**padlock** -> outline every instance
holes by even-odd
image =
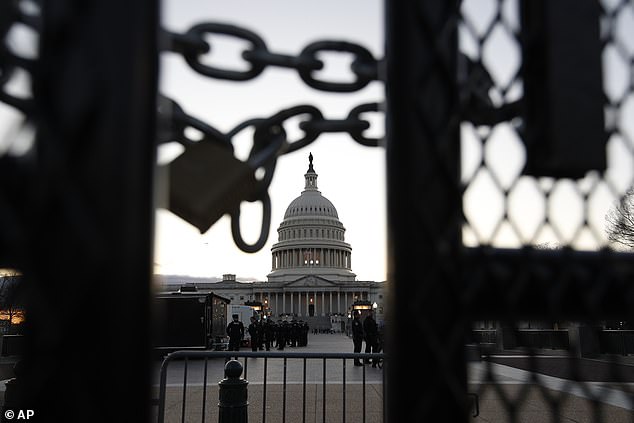
[[[169,209],[174,213],[199,229],[201,233],[206,232],[220,217],[238,208],[243,200],[251,197],[256,187],[256,181],[253,168],[246,163],[235,158],[230,150],[216,143],[202,141],[187,146],[185,152],[169,164]]]

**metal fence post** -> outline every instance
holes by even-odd
[[[388,402],[388,416],[390,422],[427,421],[462,422],[468,420],[466,369],[464,357],[465,315],[458,302],[461,261],[461,208],[458,97],[457,80],[457,23],[459,15],[458,1],[386,1],[387,145],[388,218],[388,277],[392,285],[391,330]]]
[[[225,378],[219,382],[219,423],[248,423],[248,394],[247,389],[248,381],[241,377],[243,368],[240,362],[236,360],[229,360],[225,366]]]
[[[24,403],[36,412],[36,420],[75,422],[149,421],[151,392],[150,329],[151,286],[154,219],[153,176],[156,159],[156,98],[158,75],[158,1],[88,1],[60,0],[42,5],[42,28],[37,66],[33,76],[33,93],[38,112],[34,157],[33,182],[17,189],[27,193],[29,230],[25,237],[26,252],[16,267],[23,271],[27,292],[26,307],[28,316],[25,342]]]

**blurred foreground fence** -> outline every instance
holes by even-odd
[[[526,359],[503,362],[522,367],[522,372],[484,361],[475,392],[499,405],[495,413],[481,401],[481,413],[496,421],[561,421],[565,418],[607,422],[616,411],[604,403],[605,392],[592,385],[591,363],[577,358],[599,350],[595,324],[610,319],[634,322],[634,255],[616,248],[605,218],[619,205],[626,209],[629,189],[634,181],[634,67],[633,2],[616,0],[459,0],[441,1],[386,2],[388,215],[394,306],[392,364],[389,369],[389,386],[401,386],[410,378],[420,382],[417,390],[388,390],[389,415],[392,421],[468,421],[468,404],[464,398],[470,382],[463,346],[475,321],[504,321],[517,344],[530,345]],[[521,326],[526,321],[587,321],[565,332],[524,331]],[[626,367],[605,359],[612,382],[630,382]],[[619,412],[632,416],[631,386],[623,384]],[[417,355],[420,365],[410,369],[406,339],[416,339],[421,345]],[[567,352],[547,361],[534,360],[537,348],[561,348]],[[538,375],[551,365],[567,369],[557,374],[558,383]],[[530,407],[536,397],[543,401],[543,416],[535,415]],[[479,335],[491,347],[501,341],[489,331]],[[580,407],[568,395],[588,400]]]

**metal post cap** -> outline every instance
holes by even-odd
[[[243,367],[241,363],[239,361],[235,360],[229,360],[225,365],[225,377],[229,379],[238,379],[241,375],[243,371]]]

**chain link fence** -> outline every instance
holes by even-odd
[[[631,421],[629,332],[632,267],[631,254],[615,242],[613,221],[622,221],[632,180],[632,47],[632,2],[567,2],[461,1],[442,5],[419,2],[409,5],[388,4],[388,157],[393,265],[396,363],[392,379],[404,383],[409,379],[424,381],[416,391],[391,397],[392,420],[440,417],[448,421],[466,421],[468,406],[467,392],[476,393],[480,400],[480,418],[484,421]],[[421,343],[417,354],[422,368],[398,367],[409,352],[398,344],[408,336]],[[590,120],[567,121],[565,117],[586,107],[595,111]],[[461,346],[466,332],[466,341],[476,348],[476,361],[465,364],[465,350]],[[413,336],[398,329],[413,324]],[[545,150],[540,138],[551,140]],[[587,145],[599,146],[588,154]]]
[[[547,249],[566,248],[587,251],[596,251],[609,246],[606,228],[606,215],[633,183],[631,160],[633,134],[631,126],[631,73],[632,53],[631,28],[628,24],[632,11],[630,2],[604,2],[601,6],[601,35],[602,55],[599,59],[603,69],[603,99],[605,114],[605,140],[596,140],[599,144],[606,143],[608,165],[604,172],[589,171],[579,179],[529,176],[523,173],[527,160],[521,119],[510,119],[491,125],[476,125],[465,121],[461,126],[461,182],[464,187],[463,202],[465,221],[462,234],[465,245],[471,247],[519,248],[529,246]],[[523,95],[519,2],[474,2],[465,0],[460,7],[459,42],[460,50],[490,77],[487,95],[493,107],[502,108],[521,100]],[[580,151],[569,151],[570,155],[580,154]],[[565,14],[560,25],[565,25]]]
[[[526,295],[535,302],[520,310],[505,307],[506,312],[495,316],[502,321],[476,322],[475,327],[494,330],[498,337],[485,353],[484,360],[471,368],[470,385],[481,396],[481,418],[514,421],[631,421],[633,414],[631,360],[626,346],[631,336],[625,331],[610,332],[615,324],[627,330],[631,316],[629,303],[620,305],[608,292],[630,298],[631,287],[626,282],[618,287],[611,283],[617,278],[618,254],[611,250],[623,250],[614,240],[628,235],[616,233],[610,217],[633,184],[632,163],[632,98],[632,2],[598,2],[599,15],[600,63],[603,72],[601,101],[605,122],[605,138],[596,140],[607,152],[606,169],[589,171],[577,179],[526,175],[527,157],[525,122],[520,119],[511,119],[492,125],[461,124],[461,176],[464,219],[462,233],[464,245],[478,249],[531,249],[546,253],[541,262],[530,258],[532,251],[521,252],[517,267],[510,274],[500,277],[509,284],[499,289],[500,301],[517,304],[517,295]],[[459,41],[460,50],[489,73],[492,82],[488,94],[495,107],[504,107],[521,100],[525,95],[522,77],[521,23],[520,2],[479,2],[463,1],[460,8]],[[533,284],[531,274],[548,268],[543,284]],[[590,265],[590,254],[593,259],[604,256],[597,268]],[[558,25],[565,26],[566,15],[560,15]],[[584,152],[573,148],[567,153],[573,156]],[[577,259],[579,252],[594,252]],[[584,67],[577,72],[591,72]]]
[[[632,260],[626,242],[628,192],[632,187],[633,129],[633,3],[626,1],[574,2],[486,1],[463,0],[441,5],[422,2],[407,6],[388,5],[388,79],[389,143],[391,228],[394,248],[396,343],[406,337],[397,326],[413,323],[423,369],[408,373],[408,378],[425,381],[417,391],[391,400],[392,419],[441,417],[447,421],[466,421],[466,391],[478,394],[481,421],[631,421],[633,414],[630,343]],[[591,121],[567,121],[566,116],[587,107],[596,109]],[[465,350],[460,347],[464,335],[475,351],[476,361],[465,364]],[[393,378],[404,383],[397,355],[408,353],[396,344],[397,356]],[[589,154],[585,137],[597,148]],[[415,403],[410,412],[394,410]],[[577,164],[584,159],[588,166],[581,171]],[[417,235],[402,235],[408,229]],[[550,141],[544,152],[543,139]]]

